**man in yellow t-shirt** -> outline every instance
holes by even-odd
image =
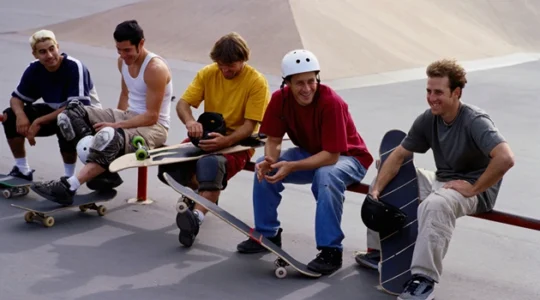
[[[218,133],[209,133],[210,139],[200,139],[198,145],[202,150],[210,152],[222,149],[233,145],[257,132],[270,98],[268,82],[264,76],[247,63],[250,53],[247,43],[241,36],[233,32],[222,37],[216,42],[210,54],[213,63],[202,68],[197,74],[179,101],[176,108],[180,120],[184,123],[191,138],[201,138],[203,134],[203,126],[193,118],[191,107],[198,108],[204,100],[204,113],[217,113],[222,115],[226,125],[226,136]],[[166,183],[162,173],[166,172],[178,182],[196,189],[200,195],[217,204],[221,190],[225,189],[227,182],[237,173],[241,171],[254,153],[254,149],[230,154],[206,156],[196,161],[158,166],[158,177],[162,182]],[[179,242],[188,248],[192,245],[201,225],[207,210],[196,204],[193,209],[186,212],[177,214],[176,221],[180,230],[179,237]]]

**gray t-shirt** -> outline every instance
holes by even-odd
[[[469,104],[462,103],[459,113],[452,124],[446,125],[441,117],[433,115],[430,108],[416,118],[407,136],[402,142],[402,146],[407,150],[418,153],[426,153],[431,147],[436,165],[436,174],[437,180],[444,182],[458,179],[465,180],[473,184],[484,172],[490,161],[490,153],[494,147],[505,140],[487,113],[481,109]],[[482,193],[478,195],[479,203],[477,209],[477,213],[489,211],[494,207],[501,183],[503,179]]]

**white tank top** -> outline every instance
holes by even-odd
[[[128,90],[128,110],[140,114],[146,112],[146,95],[147,87],[144,81],[144,72],[150,60],[155,57],[162,58],[157,55],[149,51],[142,64],[137,77],[133,78],[129,73],[128,66],[122,61],[122,74]],[[170,113],[171,99],[173,91],[172,76],[171,74],[171,79],[166,87],[164,97],[161,106],[158,122],[168,129],[170,126]]]

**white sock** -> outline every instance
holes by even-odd
[[[75,171],[76,164],[68,164],[64,163],[65,172],[65,176],[68,177],[72,177],[74,175]]]
[[[205,216],[200,210],[196,209],[194,209],[195,214],[196,213],[199,220],[199,222],[201,225],[203,221]]]
[[[19,171],[25,175],[27,175],[29,174],[31,170],[26,158],[16,158],[15,161],[17,168],[18,166]]]
[[[67,179],[67,180],[70,185],[70,190],[73,191],[77,190],[80,186],[80,183],[76,176],[71,176],[71,177]]]

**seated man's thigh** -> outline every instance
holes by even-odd
[[[54,110],[46,104],[42,103],[36,104],[28,104],[24,105],[24,112],[30,123],[30,125],[38,118],[46,115],[53,112]],[[6,116],[6,118],[3,123],[6,133],[6,138],[22,137],[17,131],[17,119],[15,114],[11,108],[8,108],[3,111]],[[39,130],[35,135],[42,137],[55,135],[58,132],[56,122],[52,121],[51,123],[41,125]]]
[[[198,182],[199,186],[199,191],[217,191],[225,189],[227,182],[227,166],[229,162],[225,156],[221,155],[209,155],[201,158],[197,161],[196,168],[196,178]]]
[[[192,188],[198,188],[196,180],[195,175],[197,160],[193,160],[179,163],[165,164],[158,166],[158,179],[165,184],[169,185],[168,184],[164,177],[164,173],[166,173],[176,181],[182,185],[191,187]]]
[[[126,137],[126,144],[125,153],[135,152],[136,148],[131,144],[131,142],[135,136],[141,136],[145,140],[146,146],[150,149],[154,149],[163,146],[167,139],[168,133],[167,129],[160,124],[155,124],[155,125],[136,128],[125,129]]]
[[[110,108],[101,108],[89,106],[85,106],[88,115],[88,119],[92,125],[97,123],[104,122],[112,123],[123,120],[123,112],[119,110]]]

